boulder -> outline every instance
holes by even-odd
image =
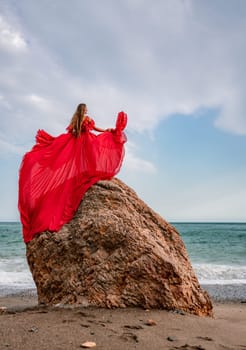
[[[136,194],[133,190],[118,179],[107,181],[101,181],[92,186],[86,193],[73,219],[58,232],[43,232],[36,235],[32,241],[27,244],[27,258],[37,289],[39,303],[48,305],[61,304],[70,304],[91,305],[110,308],[136,306],[146,308],[159,308],[171,310],[180,310],[199,315],[212,315],[212,303],[207,293],[202,290],[193,270],[184,244],[177,230],[146,205]]]

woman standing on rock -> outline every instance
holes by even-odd
[[[94,120],[88,117],[86,104],[80,103],[76,110],[67,129],[67,133],[54,137],[43,130],[38,131],[36,137],[36,143],[30,152],[26,153],[21,164],[19,180],[19,199],[18,203],[23,229],[23,238],[27,244],[36,234],[45,230],[58,231],[63,225],[71,220],[80,203],[87,189],[100,180],[110,179],[119,172],[124,156],[124,145],[126,137],[123,131],[127,123],[127,115],[123,112],[118,113],[115,129],[108,129],[104,130],[96,126]],[[93,130],[101,133],[94,135]]]

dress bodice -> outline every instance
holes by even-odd
[[[93,129],[95,125],[95,124],[94,120],[86,116],[83,122],[81,127],[81,131],[89,131]]]
[[[95,124],[94,120],[90,118],[87,116],[86,116],[82,124],[81,128],[81,132],[87,132],[91,130],[93,130],[93,129],[95,125]],[[73,133],[73,129],[70,124],[66,129],[69,131],[67,132]]]

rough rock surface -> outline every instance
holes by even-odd
[[[83,199],[73,220],[62,228],[58,233],[44,232],[35,236],[33,240],[27,244],[27,259],[37,288],[39,303],[50,304],[72,304],[93,305],[103,307],[115,307],[138,306],[146,308],[162,308],[170,310],[182,310],[199,315],[212,315],[212,304],[207,293],[201,289],[191,265],[183,241],[175,228],[165,221],[142,201],[137,196],[135,192],[118,179],[114,179],[110,181],[100,181],[89,189]]]

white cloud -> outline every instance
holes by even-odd
[[[126,149],[126,153],[124,163],[124,168],[128,171],[136,171],[140,173],[156,173],[157,170],[155,166],[152,162],[142,159],[139,157],[135,155],[137,154],[133,151],[136,147],[132,142],[128,142],[125,147]]]
[[[242,34],[246,29],[243,17],[225,6],[221,8],[213,2],[182,1],[178,0],[152,2],[148,0],[134,1],[110,1],[95,4],[73,0],[71,4],[73,10],[67,16],[68,4],[56,0],[37,2],[30,0],[23,0],[14,4],[9,2],[7,9],[0,18],[1,48],[7,51],[6,56],[0,57],[1,91],[0,105],[1,121],[1,129],[10,144],[29,144],[34,138],[37,129],[42,128],[53,134],[63,132],[78,103],[87,102],[90,112],[98,125],[104,127],[113,126],[116,115],[119,110],[126,110],[129,118],[128,129],[136,132],[153,131],[161,120],[178,113],[185,114],[195,114],[201,108],[215,108],[220,111],[215,122],[215,127],[235,133],[246,134],[246,114],[244,73],[246,60]],[[156,171],[152,163],[136,156],[137,151],[129,147],[127,161],[129,167],[137,169],[142,168],[150,172]],[[15,55],[25,51],[25,55]],[[15,128],[10,127],[10,119]],[[246,4],[241,7],[246,10]]]
[[[0,47],[4,50],[4,55],[0,57],[0,95],[1,131],[12,144],[28,144],[33,140],[37,129],[41,127],[54,134],[63,132],[78,103],[87,102],[91,115],[99,126],[113,126],[114,120],[118,111],[123,109],[128,113],[129,119],[128,128],[133,132],[154,131],[162,120],[178,113],[195,115],[201,108],[214,108],[219,111],[215,123],[216,127],[237,134],[246,134],[245,73],[246,52],[243,34],[246,28],[243,14],[246,10],[246,2],[240,2],[241,11],[232,3],[221,6],[219,2],[209,1],[176,0],[164,1],[158,0],[154,2],[150,0],[120,1],[107,0],[95,4],[89,1],[72,0],[70,4],[56,0],[45,0],[37,2],[30,0],[24,0],[17,2],[9,2],[1,17],[0,28],[1,36]],[[147,160],[136,156],[137,150],[129,147],[126,157],[126,161],[131,169],[144,169],[150,173],[155,171],[155,166]],[[68,16],[68,7],[73,9]]]
[[[0,49],[14,51],[24,51],[27,47],[27,43],[22,34],[22,33],[15,29],[11,24],[7,22],[7,20],[0,15]]]
[[[221,107],[221,112],[218,118],[216,119],[215,124],[218,127],[227,131],[235,133],[235,134],[244,135],[246,134],[246,104],[244,99],[243,92],[239,91],[232,91],[231,89],[230,94],[228,90],[227,102]]]
[[[45,98],[41,96],[34,93],[32,93],[24,97],[24,98],[27,102],[28,103],[35,108],[37,108],[44,111],[48,112],[50,108],[51,110],[52,108],[52,103]]]
[[[124,109],[129,115],[129,129],[138,131],[151,130],[157,127],[160,120],[167,118],[174,114],[194,114],[201,108],[217,108],[220,112],[214,126],[235,133],[246,134],[246,126],[245,83],[243,77],[245,69],[245,53],[242,34],[246,27],[242,17],[233,13],[230,7],[219,8],[217,4],[209,1],[205,3],[188,0],[157,1],[153,4],[149,0],[137,1],[120,1],[116,3],[109,0],[104,4],[93,5],[88,2],[72,1],[73,11],[67,17],[67,4],[56,1],[45,1],[37,3],[28,0],[24,0],[15,7],[8,6],[8,17],[1,17],[1,27],[5,44],[18,49],[27,48],[27,39],[9,23],[19,22],[30,42],[28,52],[19,60],[2,61],[4,66],[0,86],[7,101],[11,101],[12,112],[18,116],[17,122],[23,120],[30,121],[31,132],[40,127],[40,119],[45,127],[50,127],[52,131],[61,132],[63,124],[70,118],[76,106],[81,100],[87,102],[92,115],[103,125],[110,124],[118,110]]]

